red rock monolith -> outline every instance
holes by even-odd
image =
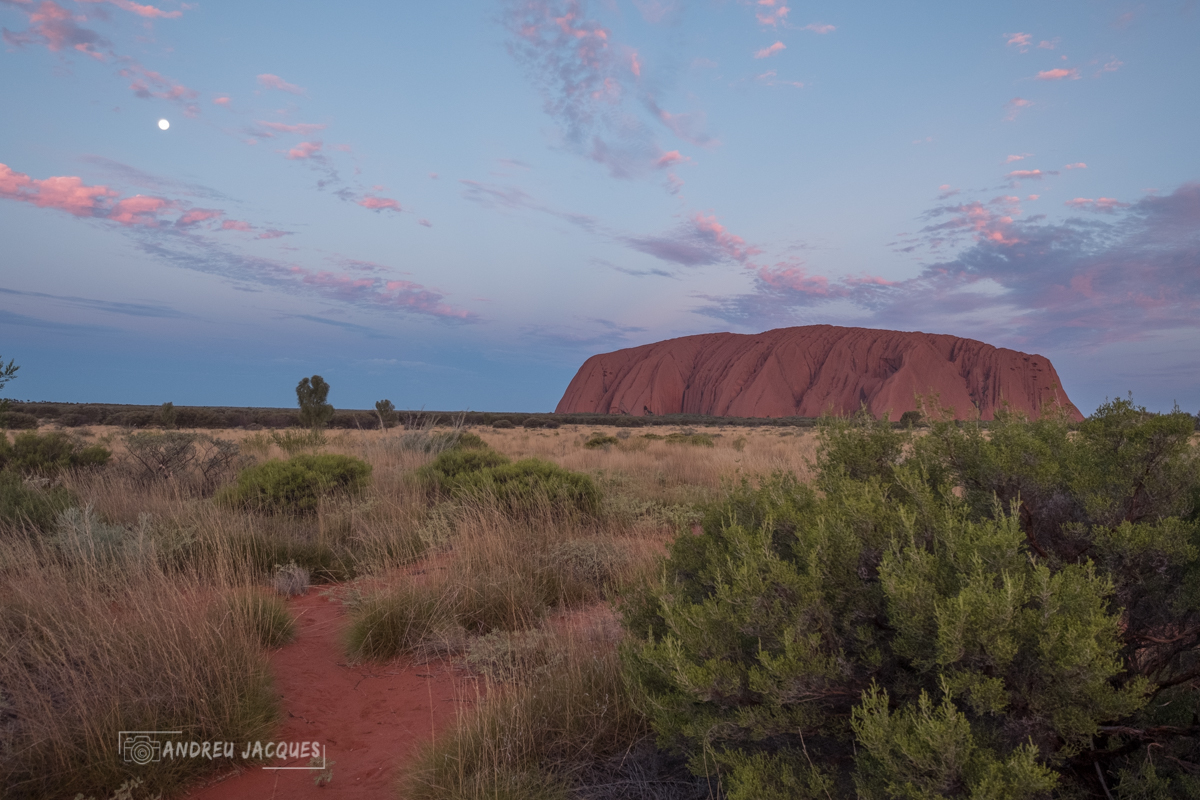
[[[1058,375],[1048,358],[948,335],[817,325],[776,329],[759,334],[712,333],[683,337],[593,356],[583,364],[556,407],[556,413],[593,413],[641,415],[688,414],[745,417],[819,416],[824,413],[851,414],[864,405],[873,415],[897,420],[906,411],[919,410],[920,398],[937,398],[942,408],[952,408],[955,419],[991,418],[1005,405],[1036,418],[1049,406],[1063,407],[1073,421],[1084,418],[1063,391]]]

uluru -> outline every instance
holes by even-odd
[[[1048,358],[949,335],[818,325],[774,329],[758,334],[712,333],[687,336],[591,356],[580,368],[556,408],[556,413],[592,413],[640,415],[688,414],[737,417],[816,417],[825,413],[850,414],[865,406],[873,415],[897,420],[906,411],[919,410],[920,398],[937,395],[942,408],[952,408],[956,419],[990,419],[1005,406],[1036,418],[1047,408],[1061,406],[1074,421],[1084,419],[1062,388],[1058,374]]]

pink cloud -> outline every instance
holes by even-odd
[[[631,56],[631,71],[636,77],[640,77],[641,71],[641,66],[639,61],[637,52],[635,50]]]
[[[1039,199],[1041,195],[1035,194],[1031,194],[1027,196],[1026,200],[1029,201],[1035,201]]]
[[[142,225],[154,227],[158,224],[158,215],[174,207],[176,203],[162,198],[140,195],[135,196],[119,201],[108,214],[108,219],[124,225]]]
[[[55,208],[80,217],[104,216],[105,209],[101,204],[108,199],[118,197],[119,193],[104,186],[85,186],[80,178],[63,176],[39,180],[13,170],[0,162],[0,197],[21,202],[26,202],[39,207]]]
[[[790,10],[788,6],[781,2],[777,3],[773,0],[770,2],[764,2],[761,1],[757,4],[765,8],[756,12],[757,21],[762,25],[774,27],[786,22],[786,18]]]
[[[1027,154],[1014,155],[1016,154],[1011,154],[1007,156],[1004,162],[1006,164],[1012,163],[1018,161],[1023,160],[1031,155],[1026,153]]]
[[[455,308],[445,303],[443,295],[412,281],[400,280],[387,280],[378,277],[360,278],[325,271],[315,272],[294,266],[290,271],[302,284],[325,296],[359,305],[379,308],[412,311],[442,318],[476,322],[479,316],[466,310]]]
[[[703,236],[711,239],[730,258],[737,261],[743,261],[752,256],[762,253],[761,249],[747,244],[743,238],[730,233],[719,223],[714,215],[705,216],[701,213],[695,213],[692,218],[696,231]]]
[[[273,229],[269,229],[257,235],[255,238],[261,240],[280,238],[284,236],[291,235],[289,232]]]
[[[95,49],[97,45],[108,45],[107,41],[97,33],[76,24],[85,20],[85,16],[73,14],[52,0],[42,0],[32,12],[21,8],[28,16],[30,27],[28,31],[13,33],[4,28],[2,36],[5,43],[19,48],[27,44],[41,44],[51,51],[56,52],[68,47],[101,61],[106,57]],[[29,1],[21,5],[33,5]]]
[[[222,216],[224,212],[220,210],[208,209],[194,208],[188,210],[176,220],[175,225],[178,227],[187,227],[195,224]]]
[[[1082,169],[1087,169],[1087,164],[1083,162],[1077,162],[1072,164],[1068,164],[1063,167],[1067,170]]]
[[[436,180],[439,178],[439,174],[436,172],[430,172],[429,175],[430,179]]]
[[[258,75],[257,80],[259,84],[268,89],[278,90],[298,95],[304,95],[306,90],[298,86],[285,81],[277,75],[267,73]]]
[[[1006,174],[1006,178],[1017,180],[1028,179],[1039,180],[1046,175],[1051,173],[1044,172],[1038,169],[1032,170],[1015,170]]]
[[[673,150],[663,154],[656,162],[656,166],[662,168],[670,166],[674,164],[687,162],[692,159],[680,154],[678,150]]]
[[[222,106],[228,106],[232,100],[227,96],[221,96],[214,99],[213,102],[214,104]]]
[[[1027,50],[1031,43],[1032,38],[1032,34],[1018,32],[1011,34],[1004,34],[1007,38],[1006,45],[1016,47],[1023,52]]]
[[[1043,40],[1038,43],[1038,48],[1043,49],[1054,50],[1061,39],[1057,36],[1052,40]]]
[[[138,4],[129,0],[76,0],[82,3],[91,3],[108,2],[122,9],[149,19],[160,18],[169,19],[181,17],[183,12],[178,10],[167,12],[153,6]]]
[[[391,210],[398,212],[402,211],[401,205],[395,200],[389,198],[367,195],[355,202],[359,205],[374,211]]]
[[[1096,77],[1098,77],[1104,72],[1116,72],[1124,63],[1114,58],[1103,65],[1100,70],[1096,73]]]
[[[787,48],[781,41],[778,41],[773,44],[756,52],[753,57],[756,59],[762,59],[767,58]]]
[[[137,96],[144,99],[155,98],[189,103],[200,95],[197,91],[175,82],[156,72],[148,69],[131,59],[122,57],[123,67],[118,71],[119,75],[130,80],[129,88]],[[194,105],[189,107],[198,111]]]
[[[300,160],[309,159],[315,156],[322,148],[322,144],[319,140],[314,142],[303,142],[288,151],[286,157],[292,160]]]
[[[227,219],[222,222],[221,226],[221,230],[233,230],[245,232],[252,230],[254,226],[245,221]]]
[[[802,27],[802,30],[806,30],[823,35],[830,33],[836,30],[836,26],[831,24],[811,23]]]
[[[432,224],[428,219],[422,218],[417,220],[419,224],[428,228],[432,228]]]
[[[1010,121],[1014,120],[1020,111],[1033,105],[1033,101],[1018,97],[1016,97],[1006,103],[1005,107],[1006,111],[1005,120]]]
[[[936,250],[943,244],[952,241],[960,234],[969,232],[976,241],[984,241],[1006,246],[1020,243],[1021,239],[1014,231],[1013,218],[1021,214],[1018,196],[998,196],[985,203],[974,201],[953,206],[941,206],[927,213],[927,218],[950,217],[944,222],[928,225],[921,230],[930,246]]]
[[[1067,79],[1075,80],[1080,78],[1079,69],[1074,69],[1056,68],[1049,70],[1041,71],[1036,75],[1036,80],[1051,81]]]
[[[1101,197],[1097,199],[1081,198],[1077,198],[1064,202],[1066,206],[1083,210],[1089,210],[1104,213],[1114,213],[1117,209],[1130,207],[1130,203],[1123,203],[1113,198]]]
[[[325,129],[328,125],[324,124],[305,123],[289,124],[276,122],[258,121],[255,124],[277,132],[307,135],[313,132]]]

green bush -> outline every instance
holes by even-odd
[[[505,419],[498,419],[491,424],[494,429],[510,429],[515,427],[513,423],[509,420]]]
[[[1124,798],[1154,783],[1157,797],[1195,797],[1200,749],[1200,690],[1200,526],[1189,520],[1200,469],[1188,414],[1155,415],[1122,400],[1105,406],[1073,432],[1066,419],[1045,415],[1035,423],[1004,413],[988,426],[934,420],[925,437],[862,416],[822,423],[816,492],[786,476],[736,487],[704,516],[701,535],[682,534],[674,543],[659,581],[630,595],[622,611],[630,640],[624,652],[626,668],[663,744],[687,754],[696,773],[716,770],[731,800],[767,797],[982,798],[1102,797],[1119,783]]]
[[[496,451],[489,449],[472,450],[453,449],[444,451],[432,462],[416,471],[417,477],[428,485],[434,491],[449,495],[465,475],[509,463],[509,459]]]
[[[584,442],[583,447],[590,449],[596,449],[619,444],[619,440],[617,437],[596,433],[591,436],[588,440]]]
[[[37,429],[38,425],[38,419],[35,415],[23,412],[11,411],[0,412],[0,428],[15,429]]]
[[[85,446],[81,441],[62,432],[52,432],[40,435],[31,430],[16,435],[11,445],[5,436],[0,436],[0,468],[8,468],[27,475],[51,476],[63,470],[99,467],[107,463],[111,455],[109,450],[100,445]]]
[[[300,455],[284,461],[272,460],[240,472],[236,483],[218,494],[219,503],[267,513],[315,514],[321,498],[340,492],[357,493],[364,488],[371,473],[371,466],[362,460],[348,456],[332,454]]]
[[[714,447],[715,443],[713,437],[708,434],[679,432],[675,432],[667,435],[664,439],[667,443],[680,444],[684,444],[703,447]]]
[[[347,649],[350,656],[357,660],[367,659],[384,661],[416,651],[437,634],[454,625],[453,614],[447,604],[430,592],[407,584],[399,584],[386,591],[370,595],[356,603],[351,612],[351,621],[347,633]]]
[[[73,505],[74,500],[69,491],[61,486],[42,488],[27,482],[17,473],[6,470],[0,472],[0,525],[13,528],[29,525],[43,532],[52,530],[58,515]]]
[[[458,497],[480,498],[496,502],[507,514],[523,516],[547,505],[592,516],[599,513],[601,493],[589,476],[567,470],[551,462],[531,457],[514,463],[505,463],[479,470],[464,472],[448,482],[452,495]]]

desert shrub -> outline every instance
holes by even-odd
[[[68,490],[61,486],[40,486],[37,480],[26,480],[14,471],[4,470],[0,472],[0,526],[8,528],[19,528],[27,525],[44,532],[52,530],[58,515],[74,504],[74,499]]]
[[[236,484],[227,488],[217,495],[220,503],[266,513],[315,514],[321,498],[337,493],[357,493],[365,487],[371,473],[371,466],[362,460],[348,456],[332,454],[300,455],[284,461],[274,460],[243,470],[238,476]]]
[[[515,427],[513,423],[509,420],[505,419],[498,419],[491,424],[494,429],[510,429]]]
[[[589,642],[566,644],[549,641],[545,647],[557,647],[538,658],[555,662],[554,669],[534,669],[530,674],[502,667],[515,683],[509,691],[490,693],[452,729],[424,747],[402,779],[403,796],[415,800],[458,798],[462,800],[565,800],[569,797],[708,797],[707,792],[687,794],[674,774],[663,780],[651,770],[629,769],[645,766],[629,753],[648,733],[646,721],[631,699],[621,675],[620,664],[609,648]]]
[[[397,440],[402,450],[435,454],[455,449],[466,450],[488,449],[486,442],[475,433],[458,429],[447,431],[435,431],[431,429],[405,431]]]
[[[923,420],[923,415],[918,411],[914,410],[904,411],[901,415],[898,423],[900,427],[905,428],[918,426],[922,424]]]
[[[0,436],[0,468],[10,469],[26,475],[52,476],[64,470],[100,467],[107,463],[111,455],[109,450],[100,445],[87,446],[80,440],[60,432],[52,432],[40,435],[31,430],[16,435],[10,446],[6,437]]]
[[[331,386],[319,375],[314,375],[310,378],[306,377],[300,380],[296,388],[299,410],[300,423],[304,427],[315,430],[325,427],[333,417],[335,408],[326,401]]]
[[[309,585],[310,571],[293,560],[284,565],[274,564],[273,586],[279,594],[290,597],[305,594]]]
[[[1021,798],[1106,796],[1111,786],[1158,785],[1158,797],[1194,796],[1200,759],[1200,693],[1195,686],[1200,642],[1200,528],[1185,519],[1200,467],[1186,414],[1154,415],[1120,400],[1102,407],[1073,434],[1066,419],[1047,414],[1034,423],[1003,413],[988,427],[935,419],[926,437],[862,416],[822,423],[816,491],[785,477],[736,487],[704,516],[701,534],[677,537],[658,582],[629,596],[623,614],[631,640],[624,654],[629,674],[662,742],[686,754],[697,772],[716,769],[731,800],[756,797],[992,797]]]
[[[292,640],[295,635],[295,623],[284,602],[278,598],[255,588],[246,588],[233,591],[225,597],[220,613],[226,616],[236,629],[243,631],[266,648],[278,647]]]
[[[272,430],[270,438],[272,442],[290,456],[310,450],[314,450],[326,444],[326,437],[320,429],[314,428],[300,432],[287,430],[281,432]]]
[[[422,587],[415,587],[410,584],[400,584],[385,591],[373,594],[359,600],[351,609],[351,621],[347,631],[347,650],[352,658],[386,661],[401,655],[414,653],[455,625],[453,615],[444,599]]]
[[[23,412],[13,411],[0,412],[0,428],[15,429],[36,429],[38,426],[38,419],[35,415]]]
[[[53,533],[45,538],[46,544],[68,562],[81,562],[96,565],[108,565],[126,561],[135,561],[153,545],[150,536],[151,521],[149,515],[142,515],[136,528],[132,529],[119,525],[109,524],[97,516],[90,504],[82,508],[72,507],[64,510],[56,517]]]
[[[660,441],[666,439],[663,435],[652,433],[643,434],[640,438],[650,441]]]
[[[675,432],[669,434],[664,437],[664,441],[671,444],[681,444],[704,447],[714,447],[715,443],[713,437],[708,434],[689,432]]]
[[[592,435],[589,439],[584,442],[583,447],[590,449],[596,449],[610,446],[618,444],[620,440],[617,437],[605,435],[601,433],[597,433]]]
[[[596,539],[571,539],[551,548],[549,555],[550,561],[554,567],[567,581],[592,587],[602,591],[613,583],[625,564],[625,556],[611,541]]]
[[[165,428],[174,428],[176,424],[176,410],[172,402],[164,402],[159,410],[158,417],[159,423]]]
[[[512,515],[527,515],[546,505],[565,511],[594,516],[599,512],[601,495],[593,480],[587,475],[567,470],[551,462],[532,458],[513,463],[500,464],[480,470],[465,472],[448,481],[452,496],[480,498],[496,503],[500,508]]]
[[[469,667],[495,681],[512,681],[519,678],[527,679],[552,668],[561,663],[565,654],[555,646],[553,635],[544,628],[520,631],[507,631],[499,630],[471,639],[468,645],[466,661]]]
[[[206,495],[231,478],[244,461],[238,445],[231,441],[196,433],[177,431],[148,431],[128,434],[124,439],[126,450],[125,462],[136,480],[145,483],[168,481]]]
[[[488,449],[465,450],[461,449],[452,449],[443,452],[433,461],[416,471],[416,476],[434,491],[448,496],[457,486],[459,481],[466,475],[509,463],[509,459],[496,451]]]

